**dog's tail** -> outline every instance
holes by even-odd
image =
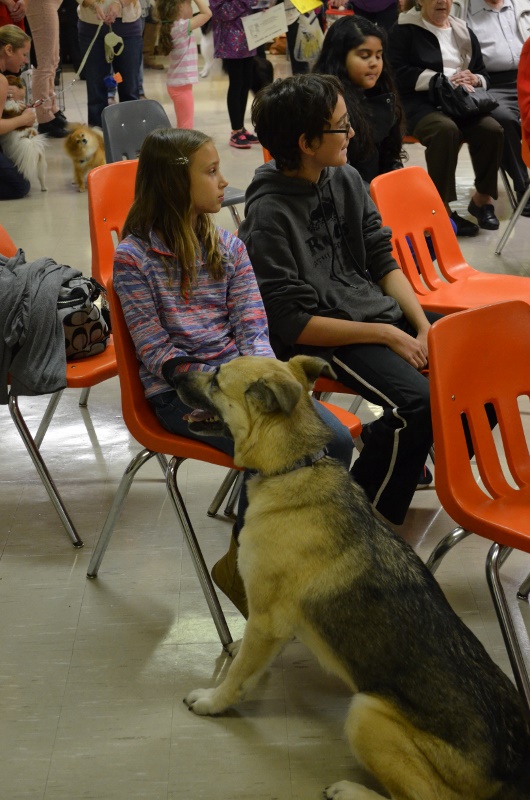
[[[45,149],[48,144],[46,135],[42,134],[38,134],[35,136],[19,138],[13,141],[13,148],[9,143],[3,142],[3,148],[4,152],[15,164],[24,177],[32,183],[37,180],[39,163],[45,156]]]

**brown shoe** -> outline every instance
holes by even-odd
[[[245,590],[243,582],[237,567],[237,561],[238,545],[233,532],[228,551],[213,567],[211,571],[212,578],[217,587],[227,596],[245,618],[248,619],[248,608]]]
[[[146,58],[144,55],[144,68],[149,69],[160,70],[164,70],[164,64],[160,63],[153,58]]]

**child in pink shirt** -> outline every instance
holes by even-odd
[[[167,76],[167,89],[175,108],[177,128],[193,129],[194,125],[194,111],[193,84],[198,82],[198,56],[196,42],[192,32],[210,19],[212,14],[205,0],[195,0],[199,13],[193,16],[191,0],[159,0],[157,6],[161,24],[159,44],[159,51],[170,58]]]

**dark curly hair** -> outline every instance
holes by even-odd
[[[294,170],[300,166],[301,160],[299,138],[304,135],[308,142],[320,139],[324,130],[331,119],[339,97],[343,92],[340,82],[331,75],[298,74],[294,76],[277,80],[259,92],[252,103],[251,118],[260,142],[270,153],[275,160],[278,169]]]
[[[348,53],[362,45],[367,37],[375,37],[381,41],[384,54],[387,43],[386,31],[366,18],[357,15],[343,17],[330,26],[325,36],[321,53],[313,68],[313,73],[336,76],[340,80],[349,116],[356,135],[350,144],[349,155],[353,152],[359,160],[369,157],[375,148],[371,121],[363,107],[363,91],[352,82],[348,75],[346,64]],[[369,91],[379,94],[390,93],[394,94],[396,122],[386,145],[390,155],[397,161],[407,157],[402,148],[402,138],[405,131],[405,117],[389,66],[383,54],[383,69],[375,88]]]

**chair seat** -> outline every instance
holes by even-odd
[[[85,359],[81,359],[67,362],[67,368],[66,372],[67,384],[68,388],[86,388],[94,386],[104,381],[117,375],[117,370],[115,350],[111,337],[104,352],[100,354],[91,356]]]
[[[426,288],[424,295],[416,292],[420,303],[424,309],[444,314],[448,314],[498,302],[520,299],[530,304],[530,283],[526,277],[481,273],[476,273],[452,283],[445,283],[432,291]]]

